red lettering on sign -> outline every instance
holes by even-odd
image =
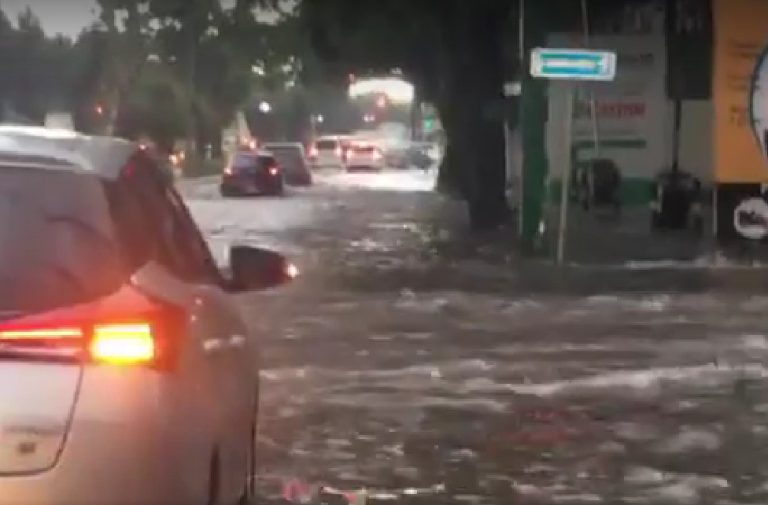
[[[634,102],[630,103],[622,102],[597,102],[597,112],[598,118],[615,119],[629,119],[641,117],[646,115],[647,106],[645,102]],[[580,102],[575,106],[574,117],[578,119],[590,118],[592,109],[591,104],[587,102]]]

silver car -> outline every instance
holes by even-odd
[[[156,166],[151,156],[133,143],[39,128],[0,127],[0,405],[0,505],[192,504],[233,503],[252,496],[258,393],[257,345],[230,299],[232,293],[274,287],[291,279],[297,272],[281,255],[263,250],[238,247],[232,249],[229,273],[218,270],[201,235],[168,178]]]

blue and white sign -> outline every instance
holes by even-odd
[[[605,81],[612,81],[616,77],[617,57],[615,52],[578,49],[565,49],[537,48],[532,50],[531,57],[531,67],[530,72],[533,77],[558,80]]]

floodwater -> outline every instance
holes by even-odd
[[[262,393],[259,459],[264,499],[339,503],[694,504],[768,504],[768,294],[763,291],[765,273],[759,270],[682,265],[587,267],[558,271],[544,262],[520,259],[503,239],[474,239],[461,230],[462,209],[430,192],[431,176],[414,171],[380,174],[325,174],[314,188],[292,192],[283,199],[221,200],[212,181],[185,182],[182,190],[218,255],[231,242],[261,244],[284,251],[298,263],[304,275],[293,286],[242,298],[243,309],[262,340]],[[339,491],[319,492],[322,485]]]

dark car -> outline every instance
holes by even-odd
[[[269,152],[249,150],[235,152],[224,170],[220,188],[222,196],[263,195],[282,195],[284,191],[284,178],[283,173],[276,158]]]
[[[263,145],[263,149],[273,154],[277,160],[279,165],[282,170],[284,179],[287,184],[295,186],[310,186],[313,182],[313,177],[306,157],[304,148],[301,143],[289,143],[268,143]]]
[[[432,166],[435,162],[431,157],[429,153],[430,146],[427,144],[414,144],[407,149],[407,160],[408,164],[415,166],[421,170],[425,170]]]

